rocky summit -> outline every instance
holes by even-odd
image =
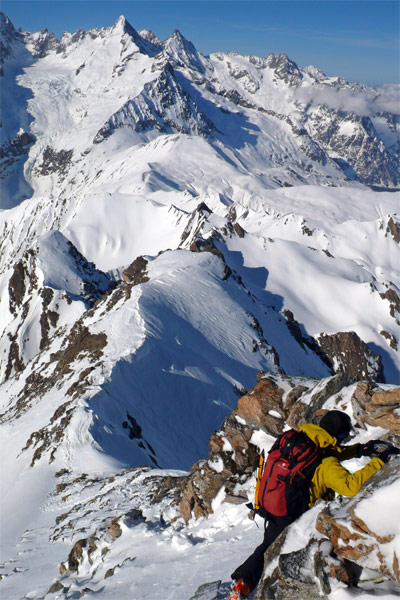
[[[46,30],[34,33],[19,30],[1,13],[1,37],[0,384],[1,515],[0,590],[1,598],[62,598],[222,600],[229,592],[231,571],[261,542],[263,522],[249,520],[246,504],[253,500],[258,457],[287,428],[318,422],[328,409],[339,408],[353,418],[355,443],[379,438],[400,446],[399,330],[400,320],[399,115],[388,112],[382,90],[324,75],[316,66],[301,67],[284,54],[256,57],[230,53],[202,54],[177,30],[164,42],[149,30],[138,31],[121,16],[112,27],[64,33],[60,40]],[[264,573],[253,598],[300,599],[399,596],[398,458],[394,457],[353,497],[320,502],[286,530],[266,552]],[[345,465],[352,472],[366,463],[355,458]]]

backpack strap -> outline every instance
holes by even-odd
[[[259,491],[263,470],[263,469],[265,458],[264,450],[260,453],[259,462],[257,477],[255,492],[255,501],[254,503],[255,511],[259,511],[260,510],[259,499]]]

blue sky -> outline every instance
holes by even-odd
[[[2,0],[1,9],[9,16],[15,27],[31,31],[37,31],[46,28],[58,37],[65,31],[111,26],[122,13],[135,29],[150,29],[163,40],[178,28],[202,53],[233,50],[245,54],[264,56],[270,53],[286,52],[290,58],[302,66],[313,64],[329,75],[341,75],[352,81],[358,81],[373,85],[399,82],[399,2],[390,0],[315,0],[258,0],[181,1],[159,0],[84,0]]]

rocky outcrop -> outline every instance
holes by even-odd
[[[244,421],[231,414],[224,422],[222,429],[214,433],[210,440],[210,453],[207,461],[201,460],[193,466],[184,484],[180,504],[180,513],[187,523],[194,515],[196,519],[203,516],[207,516],[213,512],[211,504],[224,485],[226,497],[230,498],[232,502],[241,502],[248,501],[247,497],[237,497],[234,492],[234,488],[243,476],[250,477],[256,466],[258,455],[257,448],[250,441],[253,431]]]
[[[29,132],[21,131],[11,140],[7,140],[3,142],[0,148],[0,178],[6,178],[12,171],[13,165],[22,157],[26,157],[31,147],[37,139]]]
[[[400,221],[396,220],[396,222],[393,217],[394,216],[390,216],[387,223],[386,236],[391,235],[396,243],[400,245]]]
[[[330,335],[326,334],[322,334],[317,337],[318,344],[325,355],[328,359],[334,371],[346,373],[352,381],[363,380],[368,380],[380,382],[384,382],[383,370],[381,357],[369,348],[365,342],[354,332],[340,332]]]
[[[318,542],[313,540],[305,548],[288,553],[281,553],[282,545],[285,539],[285,532],[284,532],[267,551],[265,557],[265,563],[267,567],[273,560],[277,564],[276,568],[261,581],[254,596],[254,600],[265,600],[269,599],[284,600],[314,600],[327,599],[331,590],[328,578],[323,568],[321,553]]]
[[[254,428],[263,427],[272,434],[276,436],[282,433],[285,418],[287,417],[287,412],[284,407],[283,400],[284,390],[271,378],[260,378],[258,385],[247,394],[239,399],[236,413],[240,418],[244,418]]]
[[[360,426],[366,429],[368,425],[379,427],[389,430],[393,434],[400,437],[400,388],[395,388],[391,390],[382,390],[378,386],[371,383],[359,382],[352,397],[353,414]]]
[[[37,243],[22,255],[21,259],[15,263],[8,282],[8,305],[9,313],[0,341],[0,378],[5,380],[24,369],[28,361],[39,352],[46,349],[55,333],[67,324],[64,314],[75,300],[79,302],[79,310],[74,313],[77,317],[85,308],[89,308],[107,292],[115,288],[116,284],[104,273],[100,271],[79,252],[75,246],[58,231],[52,231],[40,237]]]
[[[400,483],[399,459],[395,457],[370,479],[360,493],[343,507],[334,510],[326,509],[319,514],[316,525],[318,530],[331,541],[336,556],[356,563],[362,567],[374,569],[378,566],[380,572],[400,582],[399,534],[392,520],[393,516],[397,511],[397,496]]]
[[[302,386],[297,386],[288,396],[287,403],[292,394],[293,398],[287,420],[287,424],[294,429],[298,429],[300,425],[306,422],[318,422],[319,418],[323,415],[325,411],[323,407],[329,398],[337,394],[351,383],[346,374],[342,373],[322,381],[320,384],[316,384],[311,393],[307,393],[307,390],[302,391]]]
[[[288,58],[288,57],[285,53],[277,54],[277,55],[270,53],[265,60],[266,65],[273,70],[277,78],[292,86],[297,86],[301,83],[303,76],[297,64]]]
[[[42,162],[39,168],[39,174],[45,176],[57,173],[60,175],[65,176],[70,165],[73,154],[73,150],[60,150],[58,152],[49,146],[47,146],[43,153]]]
[[[390,305],[390,314],[395,320],[398,325],[400,325],[400,297],[398,291],[394,287],[390,287],[384,292],[380,293],[381,298],[389,301]]]
[[[147,272],[147,266],[148,262],[143,256],[139,256],[133,261],[129,267],[122,272],[122,277],[125,282],[134,286],[149,281],[149,278]]]

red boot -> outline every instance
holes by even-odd
[[[250,586],[245,582],[244,582],[243,578],[239,578],[238,580],[234,581],[232,585],[232,589],[228,598],[228,600],[242,600],[250,595],[251,591]]]

